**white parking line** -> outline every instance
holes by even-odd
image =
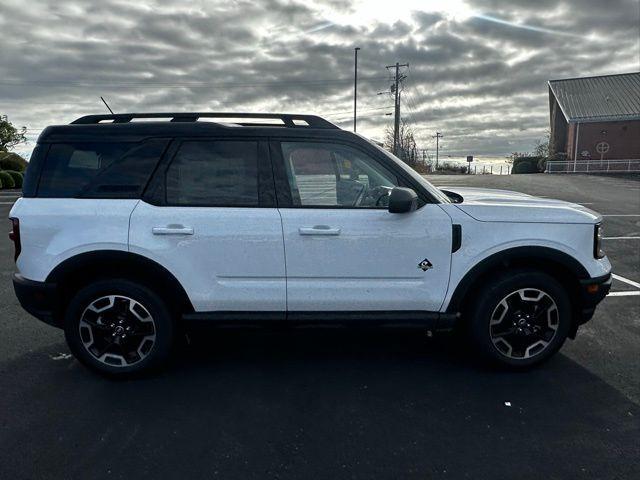
[[[0,202],[0,205],[12,205],[16,202],[15,201],[13,202]]]
[[[604,214],[601,216],[606,217],[640,217],[640,214]]]
[[[630,236],[624,237],[626,236],[621,236],[619,237],[603,237],[603,240],[619,240],[636,239],[634,240],[640,239],[640,236]]]
[[[640,291],[619,291],[617,292],[611,292],[606,296],[640,296]]]
[[[612,274],[612,277],[617,280],[621,281],[628,284],[640,289],[640,283],[634,281],[618,275],[616,274]]]

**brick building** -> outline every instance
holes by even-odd
[[[557,154],[566,154],[567,160],[617,160],[640,159],[640,72],[625,74],[554,80],[548,81],[549,89],[550,123],[551,133],[550,148]]]

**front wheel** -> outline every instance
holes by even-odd
[[[504,274],[480,291],[471,314],[470,332],[473,343],[481,353],[495,363],[515,368],[532,366],[546,360],[559,350],[566,339],[571,325],[571,306],[568,294],[559,282],[549,275],[542,272],[531,270],[516,270]]]
[[[78,291],[70,302],[65,315],[65,337],[70,348],[75,357],[88,367],[103,374],[114,377],[123,377],[141,374],[159,366],[169,357],[173,338],[173,321],[165,304],[154,292],[142,285],[123,279],[97,281]]]

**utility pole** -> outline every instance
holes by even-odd
[[[440,132],[436,132],[436,135],[432,138],[436,138],[436,168],[437,168],[439,160],[439,139],[442,138],[443,138],[443,136]]]
[[[394,65],[387,66],[384,68],[395,68],[395,80],[391,90],[395,93],[394,112],[394,132],[393,151],[394,155],[398,156],[399,144],[400,110],[400,103],[401,99],[400,90],[400,82],[406,78],[406,75],[400,73],[400,67],[409,67],[409,63],[403,64],[397,63]]]
[[[354,52],[354,107],[353,130],[356,133],[357,111],[357,80],[358,58],[358,52],[360,49],[360,47],[355,47]]]

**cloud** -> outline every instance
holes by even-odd
[[[410,64],[402,96],[402,115],[416,127],[420,148],[432,148],[433,131],[445,132],[444,153],[504,156],[512,151],[529,150],[548,126],[547,79],[640,70],[640,3],[636,0],[539,0],[477,0],[442,2],[396,0],[384,8],[361,10],[369,5],[342,0],[307,1],[299,0],[230,1],[184,0],[179,3],[159,0],[68,0],[64,2],[3,0],[0,10],[0,28],[3,32],[3,50],[0,62],[0,108],[15,124],[28,126],[31,142],[20,151],[29,152],[40,129],[47,125],[68,122],[83,114],[104,112],[99,96],[103,95],[116,111],[183,111],[188,110],[285,111],[317,113],[350,129],[352,100],[353,48],[359,45],[359,132],[374,138],[382,138],[385,127],[391,123],[392,99],[388,91],[392,80],[385,66],[398,62]]]

